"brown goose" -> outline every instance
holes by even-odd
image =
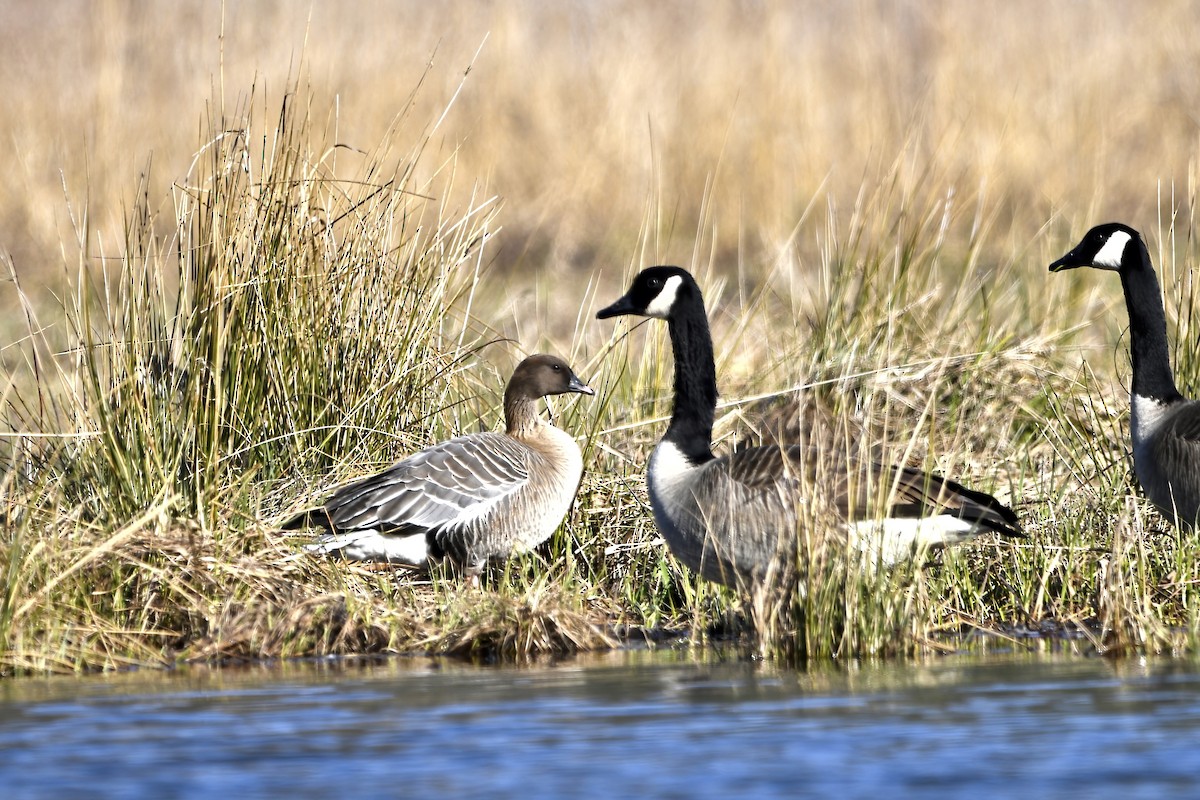
[[[810,500],[836,517],[833,529],[868,556],[892,564],[925,547],[957,543],[989,530],[1008,535],[1020,535],[1015,514],[990,495],[968,489],[949,480],[906,467],[883,465],[802,446],[748,448],[720,458],[712,454],[711,439],[717,396],[712,341],[700,288],[688,271],[670,265],[643,269],[623,297],[597,314],[600,319],[631,314],[667,320],[675,361],[673,414],[668,429],[649,460],[647,483],[656,524],[676,557],[707,579],[730,585],[760,581],[781,547],[794,550],[802,519],[798,509]],[[884,488],[885,504],[876,501]],[[821,497],[806,496],[815,489]]]
[[[1083,266],[1115,271],[1120,275],[1130,323],[1132,363],[1131,419],[1134,471],[1145,494],[1163,515],[1181,527],[1193,527],[1200,512],[1200,402],[1184,398],[1177,390],[1170,365],[1165,315],[1160,287],[1143,239],[1135,229],[1120,223],[1108,223],[1092,228],[1075,248],[1048,267],[1052,273]]]
[[[505,433],[478,433],[451,439],[409,456],[382,473],[351,483],[335,491],[322,508],[306,511],[282,525],[286,530],[314,524],[328,531],[307,549],[317,553],[336,553],[353,560],[371,560],[423,566],[431,559],[447,558],[476,574],[488,559],[502,559],[515,552],[531,549],[548,538],[562,521],[575,496],[582,474],[581,451],[571,436],[540,418],[537,401],[543,396],[566,393],[594,394],[562,359],[549,355],[532,355],[519,364],[505,389]]]

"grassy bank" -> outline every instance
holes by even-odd
[[[439,91],[417,81],[411,104],[372,140],[341,128],[340,107],[302,80],[284,94],[252,88],[241,103],[216,98],[186,156],[147,163],[119,213],[118,238],[93,204],[71,205],[71,267],[48,301],[18,260],[8,262],[23,324],[5,349],[3,525],[0,543],[0,673],[66,671],[197,660],[397,651],[453,652],[485,659],[555,654],[672,634],[700,643],[739,636],[748,649],[785,659],[895,655],[941,649],[965,632],[1079,631],[1087,648],[1109,653],[1194,651],[1200,634],[1200,542],[1167,526],[1136,493],[1127,455],[1127,336],[1118,280],[1108,274],[1048,275],[1046,269],[1095,219],[1095,209],[1136,209],[1165,289],[1181,388],[1200,386],[1190,267],[1197,259],[1193,197],[1137,184],[1138,162],[1104,176],[1048,174],[1020,161],[994,174],[973,160],[979,141],[927,136],[931,121],[891,112],[872,135],[839,139],[855,170],[799,169],[782,194],[742,205],[740,191],[777,181],[751,153],[729,145],[741,190],[722,179],[678,193],[655,180],[617,186],[630,176],[606,129],[597,134],[606,179],[547,189],[577,226],[561,239],[570,256],[531,243],[533,191],[494,195],[477,140],[448,132],[473,104],[498,102],[459,90],[478,75],[461,75]],[[794,439],[811,424],[995,494],[1018,510],[1028,538],[1004,542],[988,538],[895,571],[873,572],[833,557],[758,602],[696,580],[672,561],[655,532],[643,489],[644,464],[670,410],[670,354],[665,329],[593,320],[640,266],[667,260],[695,271],[710,307],[720,377],[719,444]],[[311,558],[274,524],[340,482],[368,473],[434,440],[499,425],[503,382],[520,357],[538,349],[563,354],[599,395],[555,403],[556,424],[580,436],[587,471],[572,516],[546,547],[486,574],[482,591],[440,572],[427,576]],[[1062,213],[1037,193],[1039,184],[1101,187]],[[818,163],[844,126],[801,113]],[[689,168],[726,175],[714,122]],[[743,102],[809,107],[811,85],[795,96],[753,94]],[[1106,193],[1133,182],[1143,200],[1108,202]],[[539,123],[519,152],[549,147]],[[1090,132],[1074,141],[1079,149],[1110,153]],[[750,31],[726,19],[736,42]],[[1178,185],[1196,184],[1192,166]]]

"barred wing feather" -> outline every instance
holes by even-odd
[[[335,493],[325,506],[336,530],[373,529],[385,534],[408,535],[440,531],[465,525],[490,513],[506,498],[518,491],[529,482],[528,447],[502,434],[480,433],[449,440],[412,455],[383,472],[347,486]]]
[[[723,471],[733,482],[733,507],[740,508],[763,506],[790,515],[793,503],[806,482],[815,482],[823,487],[821,494],[829,498],[839,513],[847,519],[866,519],[879,514],[899,518],[918,518],[936,514],[947,514],[977,523],[1003,534],[1017,535],[1019,531],[1016,515],[989,495],[969,489],[953,481],[916,469],[848,458],[832,464],[817,449],[794,446],[783,448],[767,446],[737,452],[724,459]],[[878,507],[881,498],[886,498],[885,508]]]

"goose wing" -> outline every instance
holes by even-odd
[[[794,524],[797,503],[802,501],[811,486],[809,466],[802,452],[797,452],[794,457],[790,448],[763,446],[737,451],[712,462],[703,471],[695,490],[697,498],[708,498],[704,512],[711,523],[750,522],[752,527]]]
[[[878,480],[888,481],[887,486],[893,486],[886,515],[898,517],[926,517],[934,515],[949,515],[984,527],[1005,535],[1021,536],[1018,518],[1014,512],[989,494],[969,489],[952,480],[910,467],[874,464]]]
[[[755,494],[779,495],[780,490],[799,489],[808,467],[804,460],[805,448],[795,447],[783,448],[772,446],[761,446],[738,451],[718,460],[724,473],[745,491]]]
[[[373,529],[385,534],[408,535],[429,533],[460,527],[485,516],[529,482],[528,448],[504,434],[480,433],[449,440],[412,455],[385,471],[341,488],[326,502],[325,509],[334,528],[340,531]]]
[[[1154,436],[1149,460],[1154,466],[1147,477],[1140,477],[1144,491],[1168,516],[1175,517],[1181,524],[1192,525],[1200,512],[1200,482],[1196,481],[1200,473],[1200,402],[1192,401],[1166,419]]]
[[[825,509],[846,519],[864,519],[868,516],[890,511],[890,507],[882,509],[877,499],[883,490],[879,483],[885,472],[878,464],[859,461],[812,446],[794,445],[781,447],[768,445],[739,451],[719,460],[721,473],[731,479],[733,504],[774,509],[776,514],[792,515],[797,504],[817,500],[825,504]],[[922,506],[917,484],[903,482],[888,506],[896,506],[898,511],[911,510],[910,516],[916,516]]]
[[[1200,401],[1191,401],[1170,415],[1163,424],[1162,432],[1157,434],[1161,441],[1172,441],[1182,454],[1190,451],[1197,451],[1197,454],[1191,456],[1193,467],[1200,456]]]
[[[872,516],[920,518],[940,514],[949,514],[1008,535],[1020,535],[1017,517],[1011,510],[989,495],[969,489],[951,480],[909,467],[894,466],[844,457],[838,458],[817,448],[796,445],[787,447],[766,446],[743,450],[726,457],[723,472],[734,481],[735,502],[779,508],[798,502],[804,493],[818,491],[844,518],[862,520]]]

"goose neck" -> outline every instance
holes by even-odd
[[[507,396],[505,402],[506,433],[511,436],[519,438],[528,436],[535,432],[544,423],[538,411],[537,399],[520,394]]]
[[[685,308],[668,321],[674,359],[674,404],[672,417],[665,439],[674,443],[693,464],[712,459],[711,442],[717,396],[714,355],[710,329],[701,301]]]
[[[1132,367],[1132,394],[1167,402],[1180,398],[1170,367],[1166,322],[1160,287],[1145,246],[1142,242],[1137,256],[1138,261],[1120,271],[1130,324]]]

